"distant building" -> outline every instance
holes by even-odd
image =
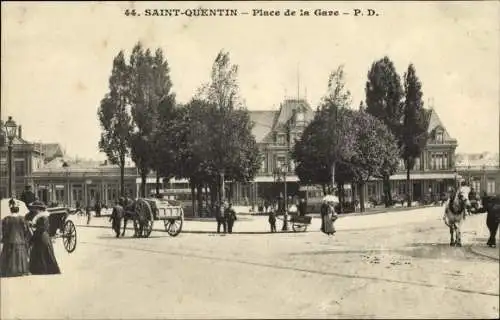
[[[18,133],[13,142],[13,196],[19,198],[26,185],[31,185],[38,199],[48,204],[54,202],[64,205],[76,206],[77,201],[83,206],[95,203],[96,199],[104,203],[111,204],[119,197],[119,183],[120,171],[117,166],[112,166],[94,161],[82,161],[65,158],[61,146],[56,143],[45,144],[29,142],[22,137],[22,129],[19,125]],[[8,197],[8,175],[7,142],[3,128],[0,132],[0,156],[0,198]],[[125,171],[125,189],[127,194],[134,198],[137,194],[136,185],[137,169],[129,164]]]
[[[456,166],[459,173],[476,191],[485,192],[488,194],[496,194],[500,193],[500,179],[499,154],[483,153],[480,154],[461,154],[457,155],[457,161]]]
[[[232,202],[242,204],[247,203],[254,204],[271,194],[284,193],[283,175],[277,175],[276,172],[284,169],[288,150],[286,124],[294,114],[296,119],[290,129],[291,150],[295,138],[301,135],[306,126],[313,119],[315,112],[305,99],[285,99],[278,110],[270,110],[250,111],[251,120],[254,124],[253,132],[263,159],[260,170],[252,182],[245,184],[238,183],[233,185],[228,183],[228,189],[231,193]],[[455,152],[457,145],[457,140],[451,137],[434,108],[426,111],[427,131],[430,137],[420,156],[416,159],[414,167],[410,175],[410,191],[415,201],[419,201],[425,198],[438,198],[442,193],[447,193],[459,177],[460,172],[455,172]],[[319,188],[300,186],[300,182],[294,171],[295,165],[289,157],[289,171],[286,176],[288,196],[298,195],[299,190],[309,190],[313,192],[312,196],[318,196],[322,193]],[[398,172],[390,178],[392,194],[396,196],[406,196],[406,173],[402,159]],[[383,195],[382,181],[374,179],[365,185],[365,199],[372,198],[380,202]],[[345,189],[350,190],[351,186],[347,185]]]

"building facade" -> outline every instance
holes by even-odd
[[[119,196],[120,185],[120,172],[119,167],[93,161],[73,161],[65,158],[58,143],[46,144],[32,143],[23,139],[21,126],[17,135],[13,142],[13,195],[18,198],[26,185],[30,185],[39,199],[47,203],[53,202],[74,207],[78,204],[82,206],[92,205],[98,200],[107,205],[112,205]],[[253,181],[245,184],[228,182],[226,189],[233,203],[240,205],[257,205],[268,199],[285,194],[285,184],[287,196],[294,196],[305,190],[311,196],[320,198],[323,192],[316,186],[301,186],[298,177],[294,174],[295,166],[289,155],[295,141],[314,117],[315,112],[305,99],[285,99],[276,110],[250,111],[251,120],[254,124],[253,132],[262,156],[262,162],[260,170]],[[415,201],[438,197],[449,190],[460,176],[466,178],[476,190],[490,194],[500,193],[500,165],[498,159],[481,155],[457,158],[455,151],[458,143],[448,132],[434,109],[429,109],[426,114],[426,120],[429,139],[420,156],[416,160],[411,175],[410,191]],[[7,143],[4,132],[0,129],[0,198],[8,197],[8,182]],[[130,162],[125,169],[125,191],[128,196],[138,197],[141,181],[134,166]],[[391,177],[391,189],[393,196],[402,196],[406,194],[406,173],[401,159],[399,171]],[[382,181],[372,180],[364,186],[365,199],[372,199],[378,203],[382,200]],[[163,189],[189,189],[188,180],[172,180],[161,184]],[[147,178],[146,193],[150,194],[156,187],[156,178],[152,175]]]
[[[233,198],[236,203],[248,202],[253,204],[262,201],[274,186],[280,188],[283,195],[284,191],[284,182],[283,176],[277,176],[276,171],[282,170],[287,159],[287,152],[293,148],[294,137],[299,136],[307,125],[313,118],[315,112],[304,99],[286,99],[276,111],[250,111],[251,118],[255,125],[253,130],[263,158],[260,171],[252,183],[238,186],[234,188]],[[420,156],[416,159],[414,167],[410,175],[410,191],[414,201],[436,200],[449,191],[463,172],[456,170],[456,165],[455,151],[457,147],[457,140],[451,137],[435,110],[431,109],[426,111],[426,121],[429,138],[425,147]],[[391,191],[394,197],[403,198],[407,193],[406,173],[402,159],[398,172],[390,178],[391,182]],[[365,185],[365,199],[371,199],[377,202],[382,202],[383,190],[382,182],[374,179]],[[300,188],[298,178],[294,172],[294,162],[290,161],[289,171],[286,176],[288,197],[297,195]],[[293,126],[290,131],[292,145],[288,146],[286,142],[286,125],[294,114],[297,120],[293,122]],[[486,170],[487,180],[493,181],[494,172]],[[321,191],[316,187],[317,192],[321,196]],[[494,189],[490,181],[490,191]],[[346,186],[348,191],[352,186]],[[353,196],[358,198],[358,194]]]

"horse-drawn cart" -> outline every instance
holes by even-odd
[[[133,218],[135,235],[137,237],[149,237],[153,228],[154,221],[163,221],[166,232],[171,236],[176,237],[182,230],[184,215],[183,208],[177,203],[171,200],[152,198],[140,198],[135,201],[134,210],[132,214]]]
[[[76,228],[72,220],[69,219],[70,213],[69,209],[64,207],[56,207],[54,208],[47,208],[46,212],[41,212],[32,219],[29,224],[33,232],[36,227],[36,220],[42,216],[48,217],[49,225],[48,234],[52,239],[61,238],[65,249],[68,253],[72,253],[76,249],[77,239],[77,233]]]

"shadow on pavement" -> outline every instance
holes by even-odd
[[[408,245],[407,249],[401,250],[396,250],[397,253],[415,258],[432,259],[448,259],[460,261],[471,261],[479,259],[483,260],[490,261],[490,260],[476,254],[472,250],[473,245],[469,243],[470,244],[465,244],[461,247],[452,247],[447,243],[414,243]]]

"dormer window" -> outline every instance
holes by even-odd
[[[286,135],[284,134],[278,134],[277,137],[277,144],[280,145],[284,145],[286,141]]]
[[[296,117],[296,121],[299,123],[301,123],[305,121],[305,112],[304,114],[303,110],[299,109],[298,111],[297,109]]]
[[[435,137],[436,143],[441,144],[444,142],[444,136],[443,131],[439,130],[435,132],[437,133],[436,134]]]

